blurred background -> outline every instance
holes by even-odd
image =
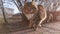
[[[22,9],[24,5],[25,0],[0,0],[0,33],[3,34],[4,31],[4,34],[8,32],[15,31],[15,30],[20,30],[26,28],[27,25],[27,22],[26,22],[27,20],[25,21],[25,16],[22,14]],[[60,21],[60,0],[35,0],[35,2],[37,5],[43,5],[48,13],[51,13],[53,15],[53,21]],[[32,0],[26,0],[26,2],[32,2]],[[23,25],[26,25],[26,26]],[[20,28],[22,28],[20,29]],[[24,23],[25,22],[25,23]],[[23,26],[23,27],[22,27]]]

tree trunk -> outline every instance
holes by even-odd
[[[5,16],[4,10],[3,1],[1,0],[1,7],[3,15],[5,22],[6,25],[8,23]]]

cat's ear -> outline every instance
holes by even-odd
[[[35,1],[33,0],[32,1],[32,5],[35,5]]]
[[[36,9],[38,9],[36,4],[35,1],[36,0],[32,0],[32,5],[36,7]]]
[[[25,5],[27,0],[25,0],[24,3]]]

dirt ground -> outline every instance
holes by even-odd
[[[60,22],[52,22],[50,23],[44,24],[43,27],[37,29],[37,31],[33,31],[32,29],[29,29],[21,31],[10,33],[13,34],[60,34]]]
[[[12,31],[11,28],[10,28],[11,31],[8,32],[8,30],[5,30],[4,32],[0,32],[1,34],[4,33],[4,34],[60,34],[60,22],[51,22],[51,23],[46,23],[46,24],[43,24],[43,27],[37,29],[37,31],[33,31],[33,29],[28,29],[29,28],[25,29],[24,28],[21,31],[20,28],[17,27],[17,25],[14,25],[15,26],[15,29],[14,28],[12,28]],[[7,29],[9,29],[8,27]],[[10,27],[10,26],[9,26]],[[13,26],[12,26],[13,27]],[[26,28],[26,27],[25,27]],[[6,32],[7,31],[7,32]]]

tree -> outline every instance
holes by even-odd
[[[8,23],[5,16],[4,10],[3,1],[1,0],[1,7],[3,15],[5,22],[6,25]]]

